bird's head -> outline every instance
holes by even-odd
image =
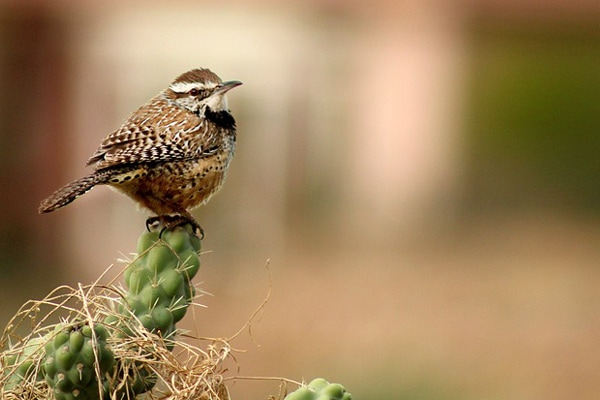
[[[208,69],[194,69],[183,74],[178,77],[171,83],[166,92],[167,97],[177,105],[190,111],[196,114],[200,117],[204,117],[208,108],[210,112],[217,113],[223,111],[228,111],[228,107],[226,93],[233,88],[242,84],[240,81],[229,81],[223,82],[218,76]]]

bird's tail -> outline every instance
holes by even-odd
[[[58,190],[41,202],[38,210],[40,214],[43,213],[49,213],[70,203],[80,196],[84,194],[100,183],[106,182],[111,173],[107,171],[97,171],[68,184]]]

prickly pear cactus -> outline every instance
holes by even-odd
[[[341,385],[336,383],[330,383],[322,378],[316,378],[307,385],[301,387],[295,391],[288,394],[284,400],[351,400],[352,398],[351,394]]]
[[[64,328],[58,328],[53,337],[45,346],[45,357],[42,369],[47,383],[53,389],[55,400],[72,400],[79,399],[96,400],[100,398],[97,376],[102,377],[104,386],[106,377],[112,374],[115,365],[115,361],[112,351],[106,342],[108,337],[108,332],[104,326],[96,324],[93,329],[88,325],[83,324]]]

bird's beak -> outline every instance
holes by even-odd
[[[236,87],[243,84],[242,83],[241,81],[227,81],[222,83],[221,83],[217,89],[214,93],[215,94],[223,94]]]

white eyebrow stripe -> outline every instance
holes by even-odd
[[[170,89],[175,92],[180,93],[185,93],[195,88],[198,89],[202,89],[203,87],[204,86],[196,82],[178,82],[170,85]]]
[[[216,84],[209,82],[205,84],[197,82],[178,82],[170,85],[171,90],[177,93],[184,93],[188,92],[192,89],[196,89],[201,90],[210,87],[216,86]]]

